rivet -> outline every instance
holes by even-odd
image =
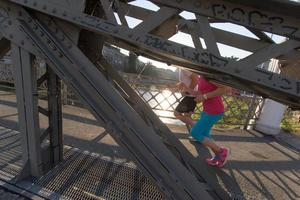
[[[13,35],[11,34],[8,36],[12,39],[13,39]]]
[[[67,15],[67,13],[65,12],[63,12],[63,16],[66,17]]]
[[[61,53],[59,53],[59,57],[61,57],[62,59],[63,55],[62,53]]]
[[[52,11],[52,13],[56,13],[56,9],[54,8]]]
[[[42,9],[45,10],[47,9],[47,6],[45,4]]]
[[[8,25],[12,25],[12,21],[10,19],[8,22]]]
[[[27,3],[28,1],[29,0],[24,0],[24,3]]]
[[[33,6],[37,6],[37,2],[35,2],[34,1]]]
[[[22,45],[24,45],[24,41],[22,39],[21,44]]]

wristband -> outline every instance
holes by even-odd
[[[208,98],[206,94],[203,94],[204,99],[207,100]]]

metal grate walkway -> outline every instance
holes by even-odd
[[[49,199],[125,199],[153,199],[155,200],[164,199],[163,195],[154,184],[132,165],[127,164],[117,163],[101,157],[97,154],[92,153],[75,148],[69,147],[65,147],[65,160],[48,173],[39,179],[28,180],[16,183],[15,185],[42,197]],[[14,178],[20,173],[22,164],[21,157],[21,148],[19,138],[20,134],[16,131],[0,128],[0,180],[12,183]]]

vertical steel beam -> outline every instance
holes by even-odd
[[[212,52],[215,55],[220,56],[220,53],[216,42],[215,37],[210,26],[210,24],[207,17],[199,16],[201,15],[196,14],[196,18],[200,27],[201,31],[207,47],[208,51]]]
[[[33,41],[35,46],[39,47],[48,59],[48,63],[52,69],[63,78],[70,83],[75,90],[87,104],[94,115],[99,121],[104,121],[108,130],[114,137],[118,143],[126,148],[136,160],[138,165],[151,177],[156,181],[169,198],[180,199],[197,199],[201,196],[206,199],[212,199],[204,187],[186,169],[171,153],[163,143],[160,137],[154,133],[127,104],[117,91],[114,90],[109,82],[99,73],[95,67],[79,50],[73,43],[72,46],[66,45],[71,43],[67,36],[63,34],[51,20],[52,19],[39,17],[39,19],[45,22],[49,22],[47,27],[41,24],[35,19],[31,20],[32,23],[22,23],[25,32]],[[59,30],[55,34],[53,30]]]
[[[79,37],[78,46],[90,60],[94,63],[100,58],[102,54],[102,50],[104,42],[104,37],[101,35],[85,30],[81,30]],[[100,17],[104,17],[105,13],[103,9],[103,5],[101,6],[100,2],[96,1],[89,0],[86,2],[85,13],[90,14],[94,16]],[[117,22],[115,21],[111,21],[115,23]]]
[[[12,44],[12,55],[15,68],[15,84],[17,96],[17,100],[19,121],[20,130],[22,137],[21,141],[22,141],[23,156],[25,163],[25,168],[29,170],[23,174],[28,175],[38,176],[42,175],[42,163],[40,141],[40,132],[38,110],[38,100],[36,82],[36,71],[32,64],[32,58],[30,54],[26,51],[16,45]]]
[[[101,0],[100,0],[101,2],[102,7],[106,17],[106,19],[113,23],[117,24],[117,21],[114,14],[112,7],[114,2],[113,1]]]
[[[62,123],[62,115],[61,94],[61,82],[58,76],[54,73],[52,69],[47,66],[48,76],[48,81],[47,79],[48,87],[48,106],[49,116],[50,138],[50,150],[53,163],[51,164],[56,165],[63,160],[63,144]]]
[[[255,103],[257,99],[257,95],[253,95],[252,99],[251,100],[247,116],[243,129],[245,130],[249,127],[247,126],[250,125],[250,121],[253,117],[252,118],[252,114],[253,112],[255,116],[255,112],[256,106],[255,108]]]
[[[169,19],[173,16],[179,13],[179,10],[171,8],[165,7],[161,7],[160,10],[155,13],[153,13],[150,17],[146,19],[141,23],[134,28],[134,31],[138,34],[144,34],[148,33],[157,28],[164,22]]]

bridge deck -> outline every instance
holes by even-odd
[[[19,183],[17,187],[25,187],[32,192],[41,196],[56,199],[61,195],[71,198],[92,199],[99,199],[103,198],[118,199],[122,197],[146,199],[151,194],[153,198],[158,199],[163,198],[160,193],[151,182],[147,179],[135,168],[134,164],[103,128],[99,127],[88,111],[70,106],[64,106],[64,143],[69,146],[65,146],[65,161],[45,176],[38,180],[31,180]],[[200,144],[191,142],[187,138],[187,130],[182,126],[170,126],[171,129],[191,152],[199,162],[199,167],[207,172],[207,176],[212,182],[211,188],[220,186],[234,198],[239,199],[299,199],[300,184],[300,155],[298,150],[278,141],[272,137],[268,137],[254,131],[232,130],[214,130],[213,134],[216,141],[231,148],[232,154],[227,165],[222,169],[209,167],[204,163],[204,159],[209,156],[210,152]],[[15,100],[15,96],[6,92],[0,92],[0,179],[5,181],[12,182],[14,177],[20,172],[21,156],[19,137],[19,132],[10,129],[17,129],[17,112]],[[47,120],[41,116],[41,127],[45,126]],[[36,183],[28,188],[30,181]]]

